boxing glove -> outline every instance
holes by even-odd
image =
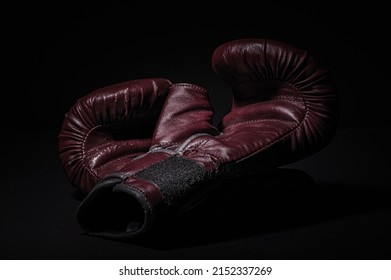
[[[139,155],[148,151],[151,147],[157,145],[169,149],[200,129],[204,129],[203,124],[208,123],[212,115],[210,104],[204,89],[192,85],[182,84],[173,85],[167,79],[141,79],[112,85],[97,90],[81,98],[74,104],[66,115],[59,136],[59,156],[64,170],[70,181],[84,193],[89,193],[92,189],[105,175],[115,172],[128,162]],[[166,98],[171,90],[172,102],[165,110],[171,112],[160,120],[162,130],[154,130]],[[193,122],[193,117],[200,122],[191,125],[185,121]],[[207,122],[201,122],[206,117]]]
[[[151,225],[164,216],[194,205],[209,193],[221,180],[241,176],[287,164],[311,155],[326,146],[334,134],[337,124],[338,114],[336,90],[327,71],[315,62],[308,52],[280,42],[261,39],[249,39],[229,42],[218,47],[212,55],[212,66],[216,73],[232,87],[233,97],[232,109],[222,120],[221,131],[217,134],[206,125],[204,130],[200,129],[173,149],[168,150],[157,145],[148,152],[118,168],[116,172],[105,177],[86,198],[80,205],[77,215],[79,224],[87,234],[110,238],[132,238],[147,232]],[[172,108],[170,95],[166,101],[167,108]],[[165,114],[170,115],[168,110],[161,113],[160,120],[164,119]],[[220,184],[219,190],[224,191],[224,184]],[[172,131],[166,131],[168,136]]]

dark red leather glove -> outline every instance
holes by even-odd
[[[174,149],[166,149],[157,145],[146,154],[120,165],[117,172],[106,177],[82,203],[78,211],[78,223],[88,234],[111,238],[131,238],[142,234],[152,225],[157,214],[176,211],[184,205],[190,206],[212,189],[216,180],[249,174],[289,163],[313,154],[324,147],[331,140],[337,125],[337,101],[335,89],[327,72],[318,65],[307,52],[279,42],[268,40],[240,40],[227,43],[217,48],[213,54],[212,65],[217,74],[231,85],[234,98],[231,112],[225,116],[222,122],[222,131],[217,135],[205,124],[205,129],[199,129]],[[163,123],[171,118],[172,114],[168,108],[176,108],[177,102],[169,96],[158,123]],[[165,135],[169,137],[172,130],[166,130],[167,125],[158,125],[156,135]],[[186,118],[178,118],[191,127],[199,123],[197,116],[192,123]],[[180,122],[174,124],[173,129],[180,129]]]

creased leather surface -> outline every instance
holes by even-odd
[[[177,146],[189,137],[197,133],[207,133],[214,135],[218,133],[216,128],[211,125],[213,114],[213,110],[207,90],[199,86],[195,85],[182,83],[183,84],[175,84],[171,87],[169,96],[160,116],[155,132],[153,142],[153,146],[158,146],[163,147],[176,145]]]
[[[85,192],[89,192],[102,177],[117,170],[124,164],[136,156],[149,150],[156,123],[171,85],[170,80],[158,79],[144,79],[125,82],[99,89],[81,98],[71,107],[64,120],[59,137],[59,156],[65,172],[73,184]]]

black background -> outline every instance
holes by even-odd
[[[157,2],[110,2],[103,4],[44,4],[24,4],[19,7],[5,8],[3,12],[10,15],[3,24],[3,40],[6,77],[2,96],[5,107],[2,111],[3,126],[12,129],[59,129],[65,113],[78,98],[100,87],[127,80],[150,77],[165,77],[174,82],[189,82],[201,85],[210,90],[213,100],[223,100],[216,103],[216,118],[220,118],[229,108],[229,90],[211,69],[211,54],[218,45],[231,40],[242,38],[269,38],[283,41],[308,50],[326,68],[330,70],[340,92],[342,112],[340,126],[344,128],[390,125],[391,119],[388,109],[388,64],[390,56],[387,42],[389,33],[387,29],[388,16],[384,7],[359,4],[343,7],[325,2],[321,4],[280,4],[276,1],[264,2],[219,2],[203,3],[197,2],[181,3]]]
[[[325,2],[307,5],[252,1],[220,2],[110,2],[103,4],[72,4],[68,2],[49,4],[19,4],[3,7],[2,28],[2,54],[3,82],[1,115],[3,156],[1,202],[0,255],[2,259],[225,259],[389,259],[391,254],[390,203],[390,149],[389,78],[388,15],[385,7],[356,4],[345,7]],[[57,137],[65,113],[78,98],[100,87],[123,81],[149,77],[163,77],[175,82],[189,82],[208,88],[215,110],[216,123],[230,108],[230,88],[211,71],[211,56],[215,48],[225,42],[240,38],[268,38],[282,41],[307,50],[331,73],[339,92],[341,115],[338,132],[330,145],[318,154],[288,166],[297,171],[295,176],[287,175],[285,183],[272,188],[258,180],[247,182],[244,194],[234,193],[235,207],[224,205],[208,206],[188,220],[179,223],[139,243],[125,243],[83,236],[74,218],[81,198],[71,187],[58,162]],[[306,185],[310,175],[316,185]]]

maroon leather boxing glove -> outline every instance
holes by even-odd
[[[229,42],[217,48],[213,54],[212,65],[217,74],[231,85],[233,93],[233,105],[231,110],[223,119],[221,132],[217,135],[205,124],[205,129],[199,129],[174,149],[166,149],[157,145],[147,153],[123,165],[114,173],[106,177],[82,203],[78,211],[78,223],[88,234],[112,238],[132,238],[145,232],[153,223],[156,214],[164,213],[162,209],[175,212],[183,205],[192,206],[189,202],[196,203],[195,197],[202,198],[212,187],[217,180],[240,176],[287,164],[315,153],[329,143],[336,129],[338,113],[336,91],[327,71],[317,64],[307,52],[286,44],[270,40],[256,39]],[[165,134],[168,138],[170,133],[158,125],[157,135]],[[167,108],[176,108],[175,99],[173,105],[169,95],[166,101]],[[160,120],[164,120],[166,115],[171,117],[170,110],[163,111]],[[198,124],[196,117],[191,125],[186,118],[185,123],[190,126]]]

